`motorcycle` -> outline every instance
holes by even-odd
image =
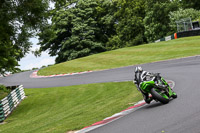
[[[160,76],[160,73],[154,73],[156,74],[151,74],[146,76],[147,80],[140,83],[139,86],[140,90],[144,92],[145,93],[151,94],[153,99],[158,102],[158,101],[164,104],[167,104],[170,100],[170,98],[177,98],[177,94],[174,92],[172,90],[169,85],[165,80],[164,78]]]

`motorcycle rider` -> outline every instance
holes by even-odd
[[[139,86],[141,82],[148,80],[146,78],[147,75],[150,75],[150,73],[146,71],[143,71],[142,67],[139,66],[135,68],[135,77],[134,82],[136,85],[138,89],[142,94],[146,103],[151,104],[149,103],[153,100],[152,97],[149,97],[149,94],[142,91]]]
[[[142,91],[142,89],[140,89],[140,83],[141,83],[145,81],[154,80],[156,81],[161,79],[161,75],[160,77],[159,73],[156,73],[154,74],[143,70],[142,67],[139,66],[135,68],[135,77],[134,82],[136,85],[138,89],[142,94],[144,98],[145,102],[149,104],[153,99],[152,97],[149,97],[149,94]],[[173,94],[172,96],[173,98],[177,98],[177,94],[171,89]],[[166,85],[155,84],[159,87],[162,88],[164,87],[165,88],[168,86]]]

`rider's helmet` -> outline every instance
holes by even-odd
[[[142,72],[143,71],[142,67],[139,66],[135,68],[135,73]]]

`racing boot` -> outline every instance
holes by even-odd
[[[144,94],[144,99],[147,104],[151,104],[150,103],[153,99],[153,98],[148,96],[148,94]]]

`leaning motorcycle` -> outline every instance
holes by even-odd
[[[149,78],[149,80],[141,82],[139,86],[142,92],[143,91],[145,93],[151,94],[153,99],[156,101],[158,101],[164,104],[167,104],[169,102],[170,98],[177,98],[177,94],[174,92],[172,90],[168,84],[163,77],[161,77],[159,73],[155,73],[157,74],[152,74],[147,76],[146,78]]]

